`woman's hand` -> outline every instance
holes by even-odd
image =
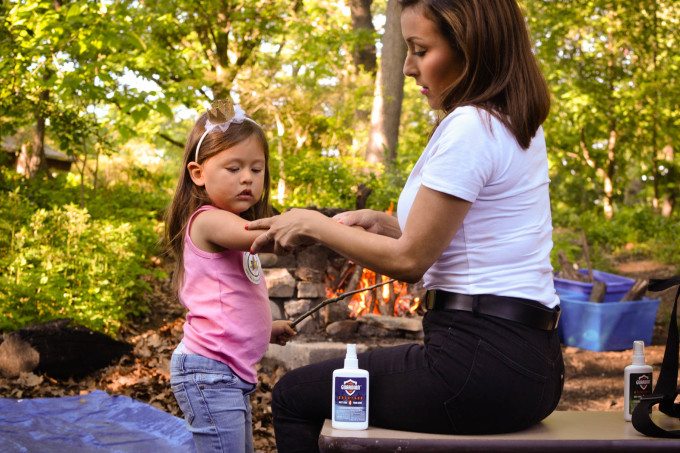
[[[250,231],[259,229],[268,230],[267,232],[259,236],[253,243],[251,247],[251,253],[257,253],[271,248],[271,243],[274,243],[274,253],[283,254],[297,247],[314,243],[316,239],[311,235],[315,228],[316,224],[324,220],[328,220],[324,215],[316,211],[301,209],[293,209],[283,214],[273,217],[255,220],[246,225],[246,229]]]
[[[392,237],[397,238],[401,236],[401,231],[399,227],[397,219],[391,216],[386,213],[369,209],[361,209],[361,210],[341,212],[333,217],[337,222],[348,226],[358,226],[369,232]]]
[[[276,320],[272,322],[272,330],[270,339],[270,343],[275,343],[284,346],[291,338],[297,334],[297,333],[291,324],[291,321],[285,320]]]

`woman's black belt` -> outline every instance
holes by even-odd
[[[469,295],[439,290],[427,290],[425,306],[428,310],[459,310],[471,312],[476,315],[480,314],[492,316],[520,323],[541,330],[552,331],[557,327],[560,314],[559,305],[552,310],[535,301],[527,299],[486,294],[476,295]]]

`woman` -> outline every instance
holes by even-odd
[[[312,242],[320,243],[381,274],[411,282],[423,279],[427,292],[428,311],[423,319],[424,343],[381,349],[359,355],[359,366],[370,373],[370,425],[388,428],[433,433],[486,434],[521,430],[547,417],[558,404],[563,385],[563,362],[556,328],[560,304],[553,287],[550,257],[552,231],[548,185],[548,163],[541,125],[549,111],[549,92],[533,55],[523,16],[514,0],[402,0],[401,25],[408,52],[403,69],[406,76],[413,77],[432,108],[444,113],[400,195],[396,219],[376,211],[364,210],[342,214],[331,220],[314,211],[293,210],[274,218],[251,222],[248,227],[270,229],[254,242],[254,252],[271,240],[279,251]],[[331,372],[342,366],[342,358],[293,370],[282,378],[273,392],[274,425],[279,452],[315,451],[322,422],[331,415]]]

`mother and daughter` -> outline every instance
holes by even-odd
[[[397,218],[378,211],[364,210],[342,213],[331,219],[315,211],[296,209],[270,218],[268,148],[262,128],[239,109],[221,104],[199,119],[187,141],[180,180],[167,219],[167,239],[178,262],[174,278],[180,300],[188,310],[183,339],[171,358],[171,386],[200,451],[253,451],[248,396],[256,384],[255,366],[270,342],[284,344],[296,333],[287,321],[271,321],[266,288],[256,252],[279,252],[314,243],[323,244],[359,264],[382,274],[412,283],[421,279],[428,290],[423,343],[378,349],[359,355],[359,367],[370,371],[371,426],[430,433],[487,434],[521,430],[546,418],[556,407],[563,388],[564,366],[556,329],[560,304],[553,287],[550,254],[552,246],[547,152],[541,125],[549,111],[549,93],[532,51],[524,19],[515,0],[400,0],[402,33],[408,48],[403,74],[414,78],[431,108],[442,113],[399,198]],[[277,446],[281,452],[316,452],[322,423],[331,416],[331,373],[342,366],[343,358],[301,367],[286,374],[274,388],[272,406]]]

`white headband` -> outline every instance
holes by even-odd
[[[233,105],[234,115],[225,121],[220,123],[212,123],[209,118],[206,120],[205,129],[196,146],[195,157],[194,161],[198,162],[199,149],[206,136],[212,131],[217,130],[220,132],[226,132],[231,124],[234,123],[240,124],[247,120],[259,126],[259,124],[252,119],[246,116],[244,110],[237,104]]]

